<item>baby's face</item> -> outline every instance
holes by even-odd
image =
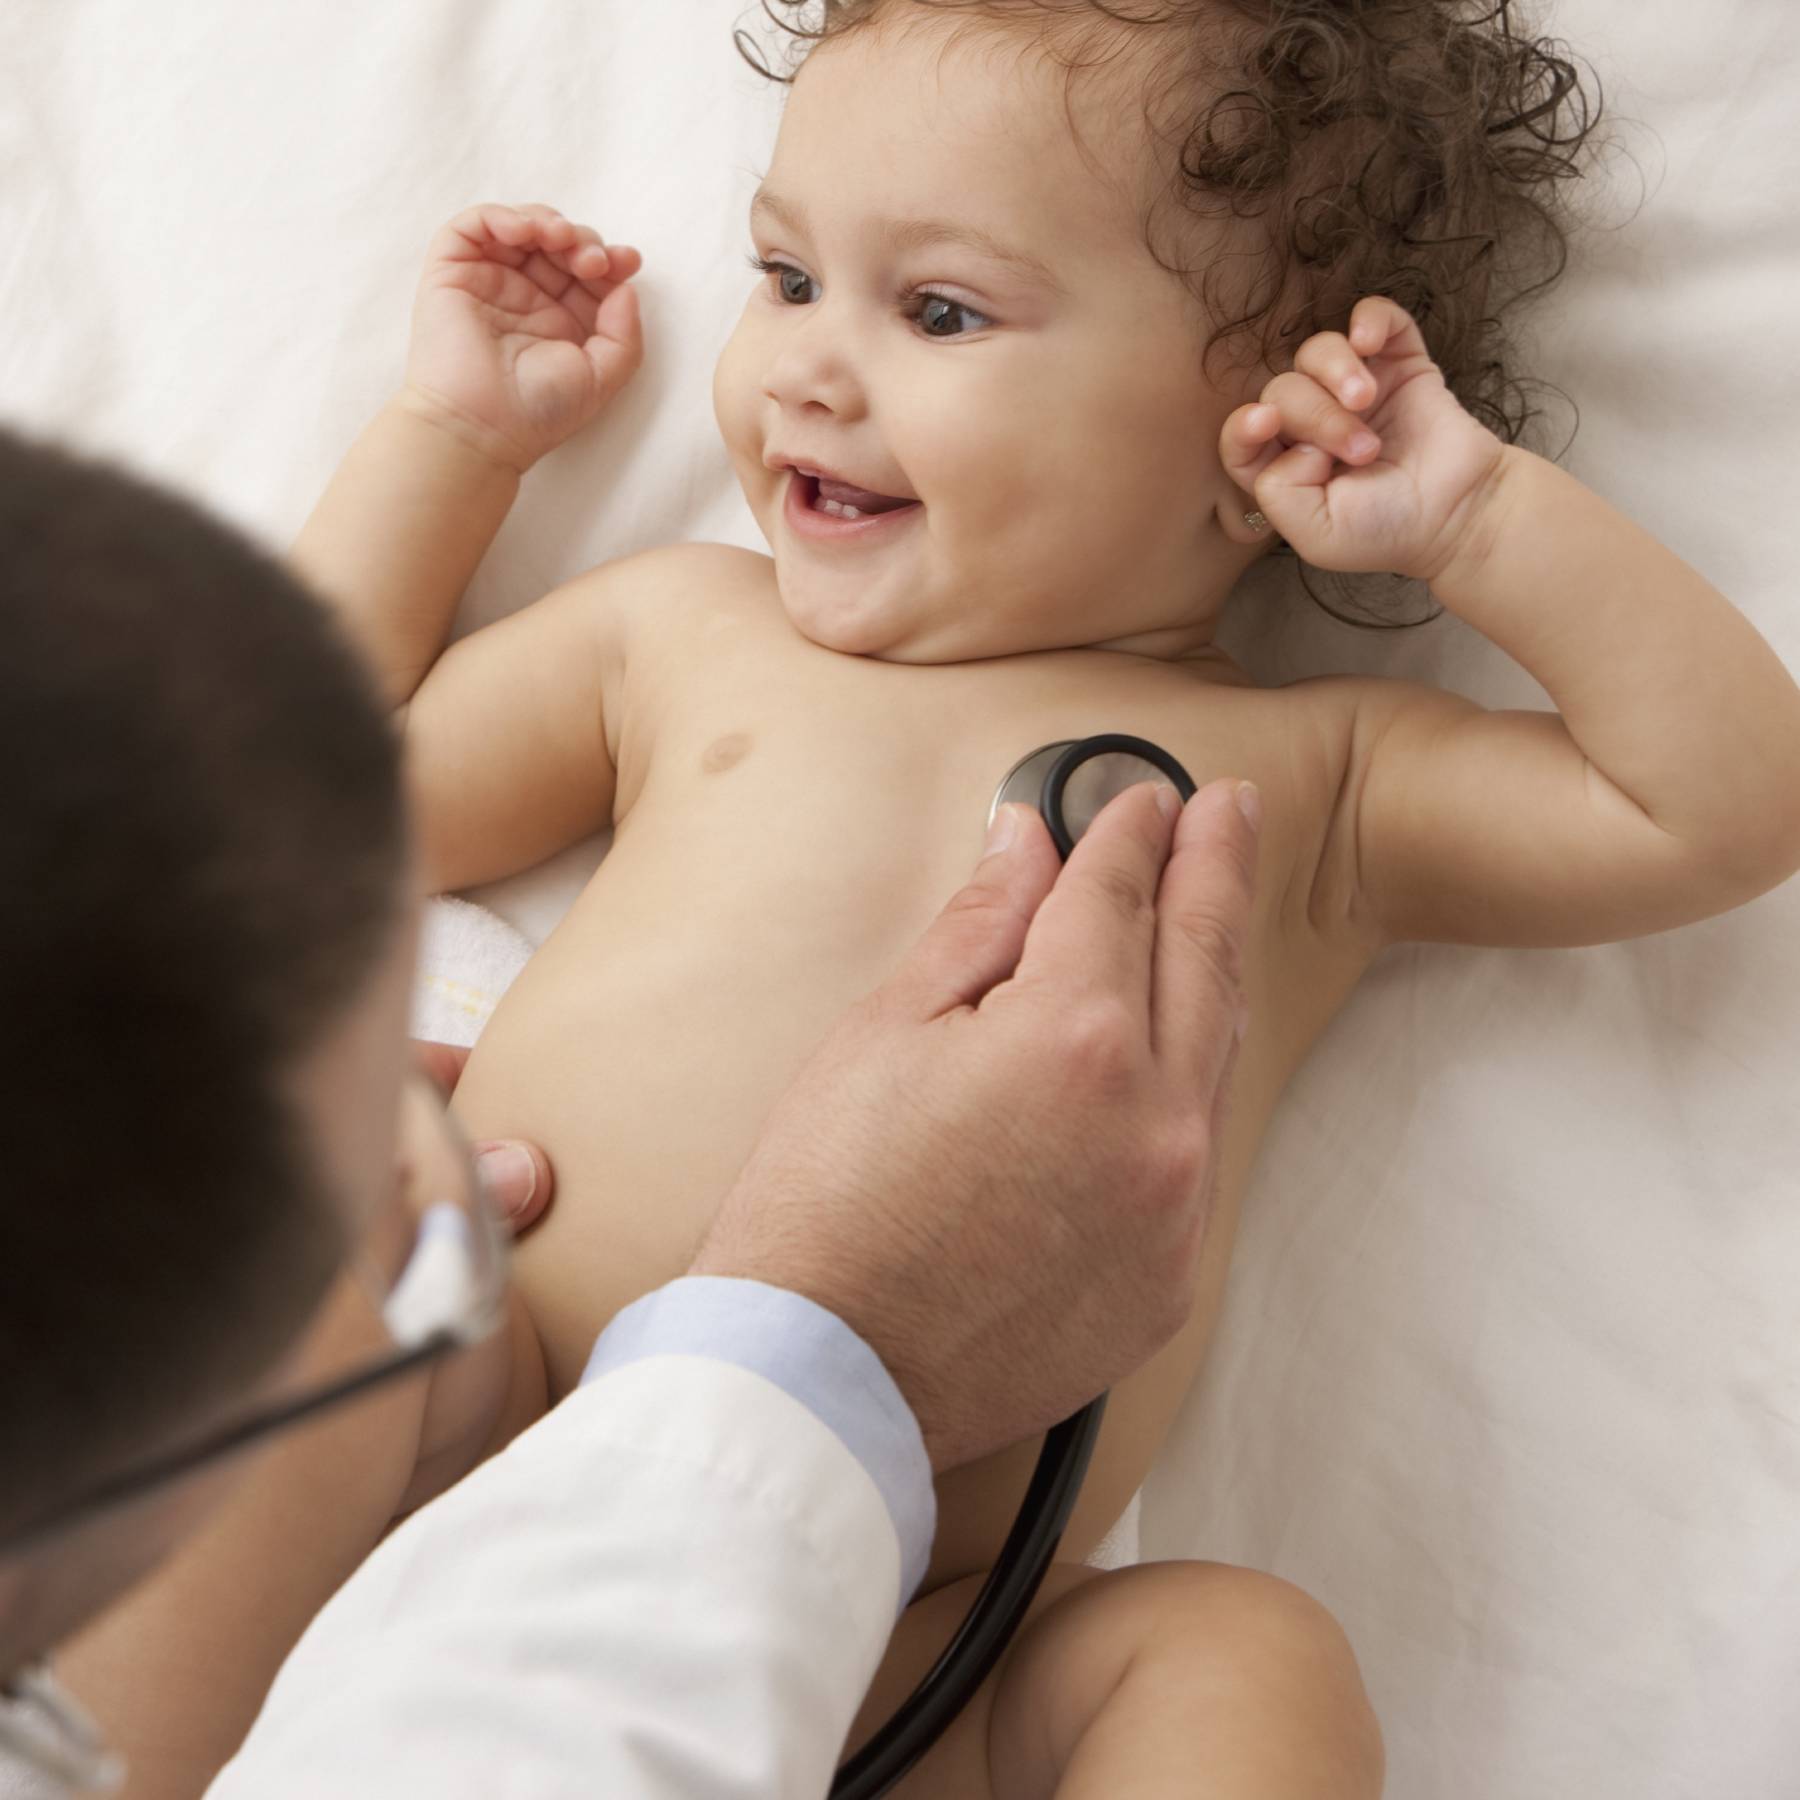
[[[1073,104],[1096,174],[1069,135],[1062,69],[1012,41],[966,40],[945,51],[944,29],[864,30],[814,52],[798,75],[750,224],[757,255],[785,267],[760,276],[714,374],[715,411],[745,494],[772,548],[784,607],[805,636],[832,649],[914,662],[966,660],[1038,649],[1100,644],[1168,656],[1207,643],[1224,593],[1264,546],[1234,543],[1220,525],[1248,503],[1222,471],[1216,445],[1224,416],[1261,384],[1218,392],[1200,372],[1205,324],[1193,299],[1145,250],[1140,211],[1141,123],[1108,124],[1079,78]],[[853,528],[796,514],[817,488],[790,464],[918,504]],[[1042,267],[1024,267],[974,243],[902,229],[921,220],[976,234]]]

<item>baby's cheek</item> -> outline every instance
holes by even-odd
[[[756,402],[757,386],[754,375],[754,352],[748,328],[742,321],[720,353],[713,373],[712,394],[715,421],[726,446],[742,474],[745,464],[760,464],[761,446]]]

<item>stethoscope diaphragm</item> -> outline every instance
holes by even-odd
[[[1177,758],[1147,739],[1115,733],[1049,743],[1019,760],[1004,776],[989,807],[989,825],[1002,804],[1017,802],[1031,804],[1040,811],[1060,854],[1065,860],[1101,808],[1120,793],[1141,782],[1167,779],[1185,802],[1194,795],[1197,786]]]

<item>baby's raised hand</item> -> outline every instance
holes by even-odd
[[[1500,466],[1504,443],[1469,414],[1449,391],[1411,315],[1390,298],[1370,296],[1357,301],[1347,333],[1317,332],[1300,346],[1293,369],[1270,379],[1257,402],[1234,409],[1221,428],[1220,451],[1226,474],[1255,497],[1257,508],[1302,557],[1319,568],[1343,571],[1386,571],[1431,582],[1464,545]]]
[[[635,372],[643,357],[640,321],[629,279],[642,264],[636,249],[603,243],[593,228],[576,225],[548,206],[480,205],[456,215],[432,240],[415,300],[404,397],[412,408],[438,420],[483,453],[522,472],[592,419]]]

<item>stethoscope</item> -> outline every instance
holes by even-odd
[[[954,1719],[995,1664],[1026,1613],[1051,1562],[1072,1511],[1099,1432],[1107,1397],[1104,1393],[1048,1432],[1020,1509],[993,1568],[948,1646],[888,1722],[839,1770],[830,1791],[833,1800],[872,1800],[886,1792],[920,1759]],[[1046,745],[1016,763],[999,785],[989,811],[989,824],[1001,805],[1012,802],[1036,803],[1063,860],[1103,806],[1125,788],[1161,776],[1173,784],[1184,803],[1195,794],[1196,785],[1175,757],[1146,740],[1125,734],[1103,734]]]

